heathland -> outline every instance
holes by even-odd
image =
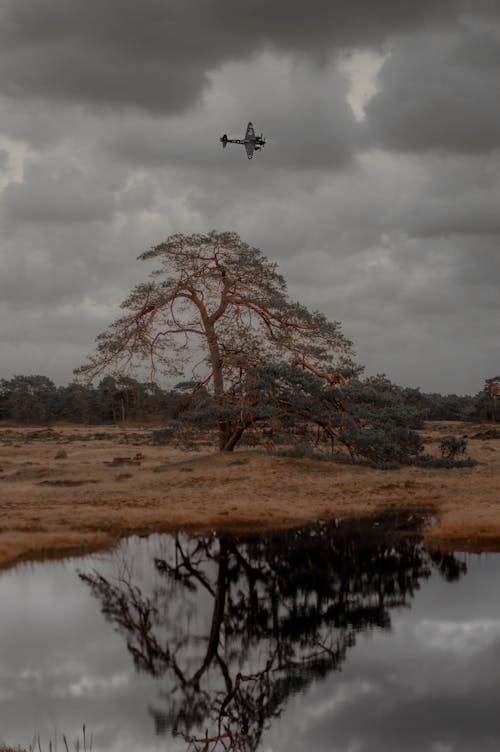
[[[20,561],[60,557],[111,547],[122,537],[178,530],[195,531],[282,527],[320,519],[356,517],[389,508],[404,507],[426,512],[429,521],[424,533],[428,543],[458,550],[500,550],[500,429],[492,423],[467,423],[468,453],[479,462],[476,466],[446,469],[411,466],[388,470],[336,461],[291,457],[279,452],[245,447],[230,453],[214,453],[213,447],[200,440],[189,447],[154,445],[152,425],[128,423],[101,427],[56,424],[45,427],[0,426],[0,567],[8,567]],[[420,432],[426,452],[436,455],[443,436],[464,432],[464,423],[428,422]]]

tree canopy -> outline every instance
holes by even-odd
[[[232,449],[256,416],[247,413],[244,418],[224,409],[228,401],[233,405],[247,374],[253,369],[279,363],[310,373],[326,385],[341,383],[360,370],[354,363],[352,344],[343,334],[340,323],[330,321],[320,312],[310,312],[306,307],[289,299],[285,280],[280,274],[276,263],[267,259],[261,251],[244,243],[235,232],[211,232],[207,234],[175,235],[141,255],[139,259],[156,262],[148,281],[137,285],[121,305],[125,313],[97,338],[97,349],[77,372],[91,379],[108,371],[122,373],[146,364],[153,378],[158,374],[191,377],[194,390],[203,386],[214,399],[214,411],[218,411],[219,449]]]

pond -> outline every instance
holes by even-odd
[[[419,520],[405,512],[394,518],[325,523],[268,535],[153,536],[126,540],[111,553],[60,562],[25,565],[0,574],[0,738],[13,745],[29,745],[38,734],[45,750],[54,739],[63,750],[62,733],[72,746],[86,724],[87,745],[92,733],[94,752],[241,750],[245,752],[332,752],[417,752],[483,752],[500,749],[500,555],[451,555],[426,550],[418,533]],[[396,530],[402,526],[415,528],[404,537]]]

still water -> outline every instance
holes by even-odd
[[[400,539],[383,518],[377,522],[321,524],[269,536],[154,536],[146,539],[130,538],[109,554],[62,562],[27,565],[0,574],[0,738],[9,743],[28,745],[38,733],[48,749],[48,739],[75,739],[85,724],[95,752],[238,750],[245,752],[402,752],[482,752],[500,750],[500,556],[441,555],[425,550],[417,534]],[[207,733],[214,741],[207,746],[202,740]]]

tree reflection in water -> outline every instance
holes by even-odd
[[[159,706],[151,709],[158,735],[170,732],[184,737],[190,750],[257,750],[264,729],[281,713],[288,697],[340,666],[359,631],[375,628],[390,629],[390,610],[408,604],[422,579],[429,577],[434,567],[449,580],[458,579],[466,567],[452,555],[425,551],[417,532],[422,520],[403,512],[339,525],[322,523],[268,535],[210,535],[194,538],[177,534],[165,554],[154,559],[157,581],[148,591],[136,581],[130,565],[115,578],[106,578],[97,572],[80,575],[100,601],[103,613],[124,637],[137,669],[164,679]],[[398,535],[399,527],[412,523],[412,535]]]

